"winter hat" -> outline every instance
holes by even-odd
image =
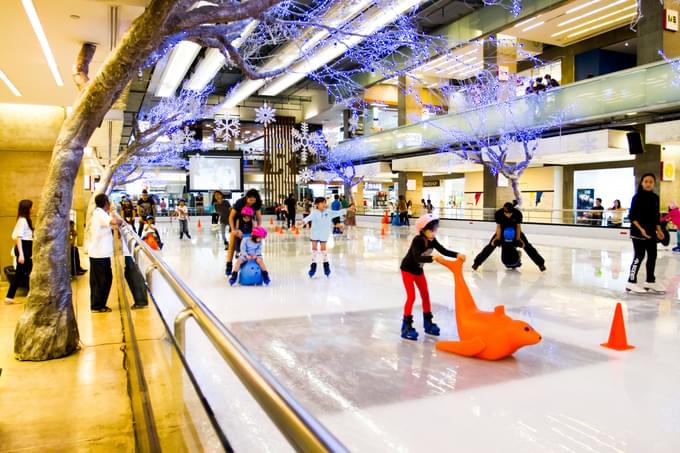
[[[416,231],[419,233],[426,229],[431,229],[434,224],[439,222],[439,218],[432,214],[425,214],[417,219],[416,224]]]
[[[241,216],[251,216],[251,218],[254,214],[253,208],[246,206],[241,209]]]
[[[267,234],[266,228],[265,230],[263,227],[257,227],[253,228],[252,232],[252,236],[255,237],[266,238]]]

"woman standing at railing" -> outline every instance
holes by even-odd
[[[663,294],[666,292],[655,282],[655,268],[657,253],[657,240],[663,240],[663,233],[660,223],[660,204],[659,197],[654,191],[656,180],[655,174],[648,173],[642,176],[636,194],[631,201],[630,216],[631,225],[630,234],[634,249],[634,259],[631,265],[626,291],[636,293],[648,293]],[[637,276],[641,263],[645,258],[645,254],[647,258],[646,267],[646,281],[641,287],[637,282]]]
[[[609,226],[618,227],[622,227],[624,215],[626,211],[623,207],[622,209],[620,200],[615,199],[612,207],[607,210],[610,214],[610,218],[608,224]]]

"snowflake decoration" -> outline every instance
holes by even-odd
[[[195,131],[191,130],[188,126],[183,127],[185,128],[179,130],[172,135],[172,141],[177,145],[183,146],[191,144],[194,141]]]
[[[292,130],[293,146],[293,151],[299,153],[301,163],[306,164],[309,156],[316,154],[316,149],[315,145],[318,134],[314,133],[310,134],[309,132],[307,123],[302,123],[299,132],[296,128]]]
[[[229,140],[231,138],[237,138],[240,134],[240,122],[238,118],[231,118],[227,119],[223,118],[215,119],[214,131],[216,136],[225,140]]]
[[[587,135],[579,141],[579,149],[581,149],[587,154],[591,153],[597,149],[597,139],[591,135]]]
[[[271,123],[276,122],[275,116],[276,112],[276,109],[272,108],[265,102],[262,107],[255,109],[256,117],[256,121],[266,127]]]
[[[354,134],[357,130],[359,125],[359,117],[356,111],[354,111],[351,116],[348,122],[350,131]]]
[[[309,183],[310,182],[314,179],[314,172],[312,171],[308,168],[304,168],[300,173],[299,175],[299,179],[300,183],[305,184]]]

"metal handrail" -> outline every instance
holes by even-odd
[[[184,283],[165,262],[156,255],[150,247],[139,238],[129,226],[124,226],[122,231],[126,238],[129,250],[133,250],[133,258],[137,261],[138,254],[142,252],[151,264],[145,276],[151,289],[151,274],[156,273],[161,275],[171,288],[184,307],[174,320],[175,338],[180,348],[180,353],[184,355],[184,322],[192,317],[203,332],[267,415],[296,450],[306,452],[344,452],[348,451],[316,418],[309,414],[265,368],[257,362],[239,341],[210,310]]]

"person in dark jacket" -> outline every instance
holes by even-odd
[[[297,201],[293,193],[290,193],[284,202],[286,206],[288,213],[287,228],[292,228],[295,224],[296,213]]]
[[[657,241],[663,240],[663,233],[660,222],[660,202],[659,197],[654,191],[656,183],[656,178],[654,174],[648,173],[642,176],[636,194],[632,199],[629,216],[631,224],[630,233],[634,249],[634,258],[630,268],[629,278],[626,287],[626,291],[636,293],[646,293],[665,294],[665,290],[655,282],[655,269],[657,253]],[[637,282],[637,276],[641,263],[647,256],[646,269],[646,281],[641,287]]]
[[[436,234],[440,220],[432,214],[427,214],[420,217],[416,222],[417,235],[413,240],[409,249],[400,266],[403,281],[407,296],[401,330],[401,337],[410,340],[417,340],[419,334],[413,327],[413,320],[412,311],[415,300],[415,286],[417,286],[421,296],[424,322],[424,329],[426,333],[435,336],[439,335],[440,329],[433,321],[427,281],[424,274],[423,265],[435,261],[440,262],[444,260],[441,256],[432,257],[433,249],[446,257],[465,259],[465,256],[457,252],[446,249],[436,240]]]

